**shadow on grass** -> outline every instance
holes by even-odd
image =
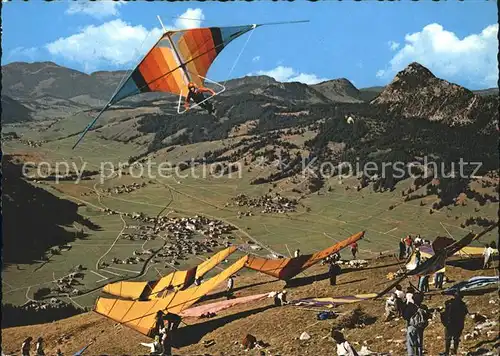
[[[251,316],[275,307],[274,305],[269,305],[267,306],[241,312],[223,317],[192,325],[180,328],[173,336],[173,348],[180,348],[198,343],[203,337],[205,335],[227,324],[237,320]],[[242,337],[245,333],[245,330],[242,330]]]

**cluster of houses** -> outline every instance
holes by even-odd
[[[132,241],[141,240],[146,242],[160,238],[166,241],[161,251],[157,252],[152,260],[153,263],[165,263],[165,267],[170,267],[173,265],[179,265],[179,260],[187,260],[189,255],[199,255],[205,253],[211,253],[217,248],[230,246],[234,237],[231,233],[236,227],[215,219],[211,219],[198,215],[189,218],[183,217],[170,217],[166,216],[156,217],[148,217],[141,213],[134,213],[130,214],[126,213],[124,215],[133,220],[137,221],[137,225],[128,225],[127,230],[121,236],[122,239],[126,239]],[[114,258],[110,262],[114,264],[138,264],[143,262],[150,258],[155,252],[151,249],[142,249],[133,251],[133,255],[124,259]],[[103,262],[102,267],[108,266],[107,262]]]
[[[297,201],[296,199],[290,199],[286,197],[282,196],[278,193],[273,194],[268,194],[255,198],[251,198],[244,194],[240,194],[233,198],[232,197],[233,205],[240,206],[246,206],[252,208],[262,208],[261,213],[281,213],[294,212],[296,211]],[[228,206],[232,204],[228,203],[225,205]],[[243,213],[238,214],[243,216]]]

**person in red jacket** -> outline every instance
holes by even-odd
[[[358,244],[355,242],[351,244],[350,247],[353,258],[354,259],[356,259],[356,255],[358,251]]]

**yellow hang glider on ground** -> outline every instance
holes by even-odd
[[[236,247],[231,246],[217,253],[210,258],[199,265],[186,271],[176,271],[158,280],[153,281],[135,282],[131,282],[123,281],[109,284],[103,287],[103,292],[118,297],[135,300],[137,299],[146,300],[161,298],[171,291],[176,290],[184,290],[193,284],[196,279],[201,278],[207,273],[223,261],[230,255],[236,251]]]
[[[154,336],[151,334],[155,327],[156,313],[160,310],[168,314],[168,312],[178,314],[187,309],[212,290],[235,273],[242,269],[247,261],[248,256],[244,256],[222,272],[206,281],[198,286],[194,286],[184,290],[174,291],[161,297],[152,300],[142,301],[123,300],[119,299],[99,297],[96,302],[94,311],[117,322],[133,329],[147,336]]]

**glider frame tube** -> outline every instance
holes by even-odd
[[[198,75],[199,77],[208,81],[221,87],[222,89],[214,94],[198,103],[193,104],[191,107],[192,108],[200,106],[201,104],[218,95],[222,93],[226,90],[226,87],[223,85],[208,78]],[[188,111],[188,109],[184,110],[185,111],[180,111],[180,109],[182,98],[182,89],[181,92],[179,96],[179,99],[177,108],[177,112],[178,114],[182,114]]]

